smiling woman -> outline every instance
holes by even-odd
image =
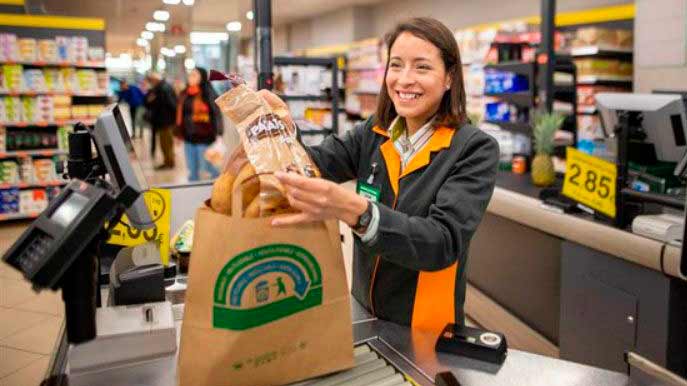
[[[301,212],[276,218],[273,225],[284,225],[335,218],[349,224],[355,234],[352,295],[378,318],[438,333],[449,322],[464,323],[465,271],[468,247],[473,234],[480,222],[493,191],[498,157],[496,140],[468,124],[465,112],[465,96],[458,48],[450,30],[438,21],[430,18],[415,18],[399,24],[386,38],[389,54],[377,114],[340,137],[328,136],[321,145],[306,149],[322,173],[323,179],[309,178],[291,173],[276,174],[286,189],[291,206]],[[263,90],[261,95],[275,110],[284,109],[285,104],[275,95]],[[357,179],[357,192],[349,191],[336,183]]]

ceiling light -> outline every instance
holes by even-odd
[[[191,70],[195,68],[195,62],[193,58],[187,58],[186,60],[185,58],[184,64],[185,68],[190,71]]]
[[[168,11],[164,10],[155,10],[153,14],[153,19],[157,21],[164,21],[162,22],[169,20],[170,16],[170,14]]]
[[[178,5],[180,2],[180,0],[163,0],[164,5],[165,4],[174,5]]]
[[[200,45],[205,44],[219,44],[220,42],[227,41],[229,37],[227,32],[190,32],[190,39],[192,44],[198,44]]]
[[[164,32],[166,28],[165,29],[165,24],[157,22],[147,22],[145,26],[146,30],[153,32]]]
[[[196,0],[182,0],[184,5],[189,6],[193,6],[195,1]]]
[[[172,49],[166,47],[162,47],[160,50],[160,52],[163,56],[172,57],[176,56],[176,52]]]
[[[141,32],[141,38],[148,40],[152,40],[154,37],[154,33],[146,30]]]
[[[253,20],[254,18],[254,12],[251,10],[246,13],[246,18],[249,20]]]
[[[226,24],[226,29],[231,32],[237,32],[241,31],[241,23],[238,21],[233,21]]]
[[[186,47],[183,45],[177,45],[174,47],[174,51],[179,54],[182,54],[186,52]]]
[[[148,45],[148,41],[147,40],[142,38],[138,38],[136,41],[136,44],[139,46],[144,47]]]

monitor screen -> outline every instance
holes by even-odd
[[[50,217],[51,220],[65,228],[69,226],[83,209],[84,209],[90,200],[86,197],[76,192],[72,192],[67,199],[62,202],[58,208],[54,211]]]
[[[144,174],[136,152],[132,141],[131,140],[127,127],[120,110],[116,105],[112,110],[112,111],[118,130],[128,154],[129,161],[141,189],[146,190],[148,189],[147,181]]]

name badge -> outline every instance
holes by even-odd
[[[358,181],[357,183],[356,192],[361,196],[373,202],[379,202],[380,196],[381,198],[381,193],[380,189],[374,186]]]

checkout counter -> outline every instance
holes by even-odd
[[[419,385],[432,385],[436,374],[443,371],[451,371],[463,386],[494,385],[562,385],[597,385],[601,386],[640,385],[629,378],[625,371],[617,372],[518,350],[510,349],[503,364],[497,365],[454,355],[435,352],[434,347],[438,337],[374,318],[353,299],[351,309],[353,320],[354,339],[356,346],[367,345],[397,371],[413,379]],[[176,354],[167,357],[126,366],[66,377],[70,386],[128,385],[171,386],[176,383]],[[178,228],[185,220],[193,217],[195,210],[209,195],[211,183],[180,186],[169,186],[173,203],[171,215],[172,229]],[[65,376],[59,376],[67,371],[67,346],[64,334],[57,344],[51,363],[50,374],[44,385],[64,385]],[[489,209],[490,216],[506,216],[505,207],[518,207],[518,202],[513,202],[514,197],[534,207],[533,199],[499,187]],[[487,258],[472,256],[471,265],[478,267]],[[533,223],[525,223],[524,217],[521,224],[512,219],[513,225],[532,229]],[[480,231],[493,235],[490,222],[486,222]],[[582,221],[588,226],[598,226],[585,220],[560,218],[560,221]],[[181,318],[177,317],[175,322],[178,333],[181,326]],[[478,241],[472,251],[481,248]],[[534,221],[541,221],[537,217],[527,216]],[[610,228],[608,232],[621,232]],[[630,233],[623,237],[634,238]],[[650,247],[652,241],[644,240]],[[628,246],[628,251],[633,250],[633,246]]]

